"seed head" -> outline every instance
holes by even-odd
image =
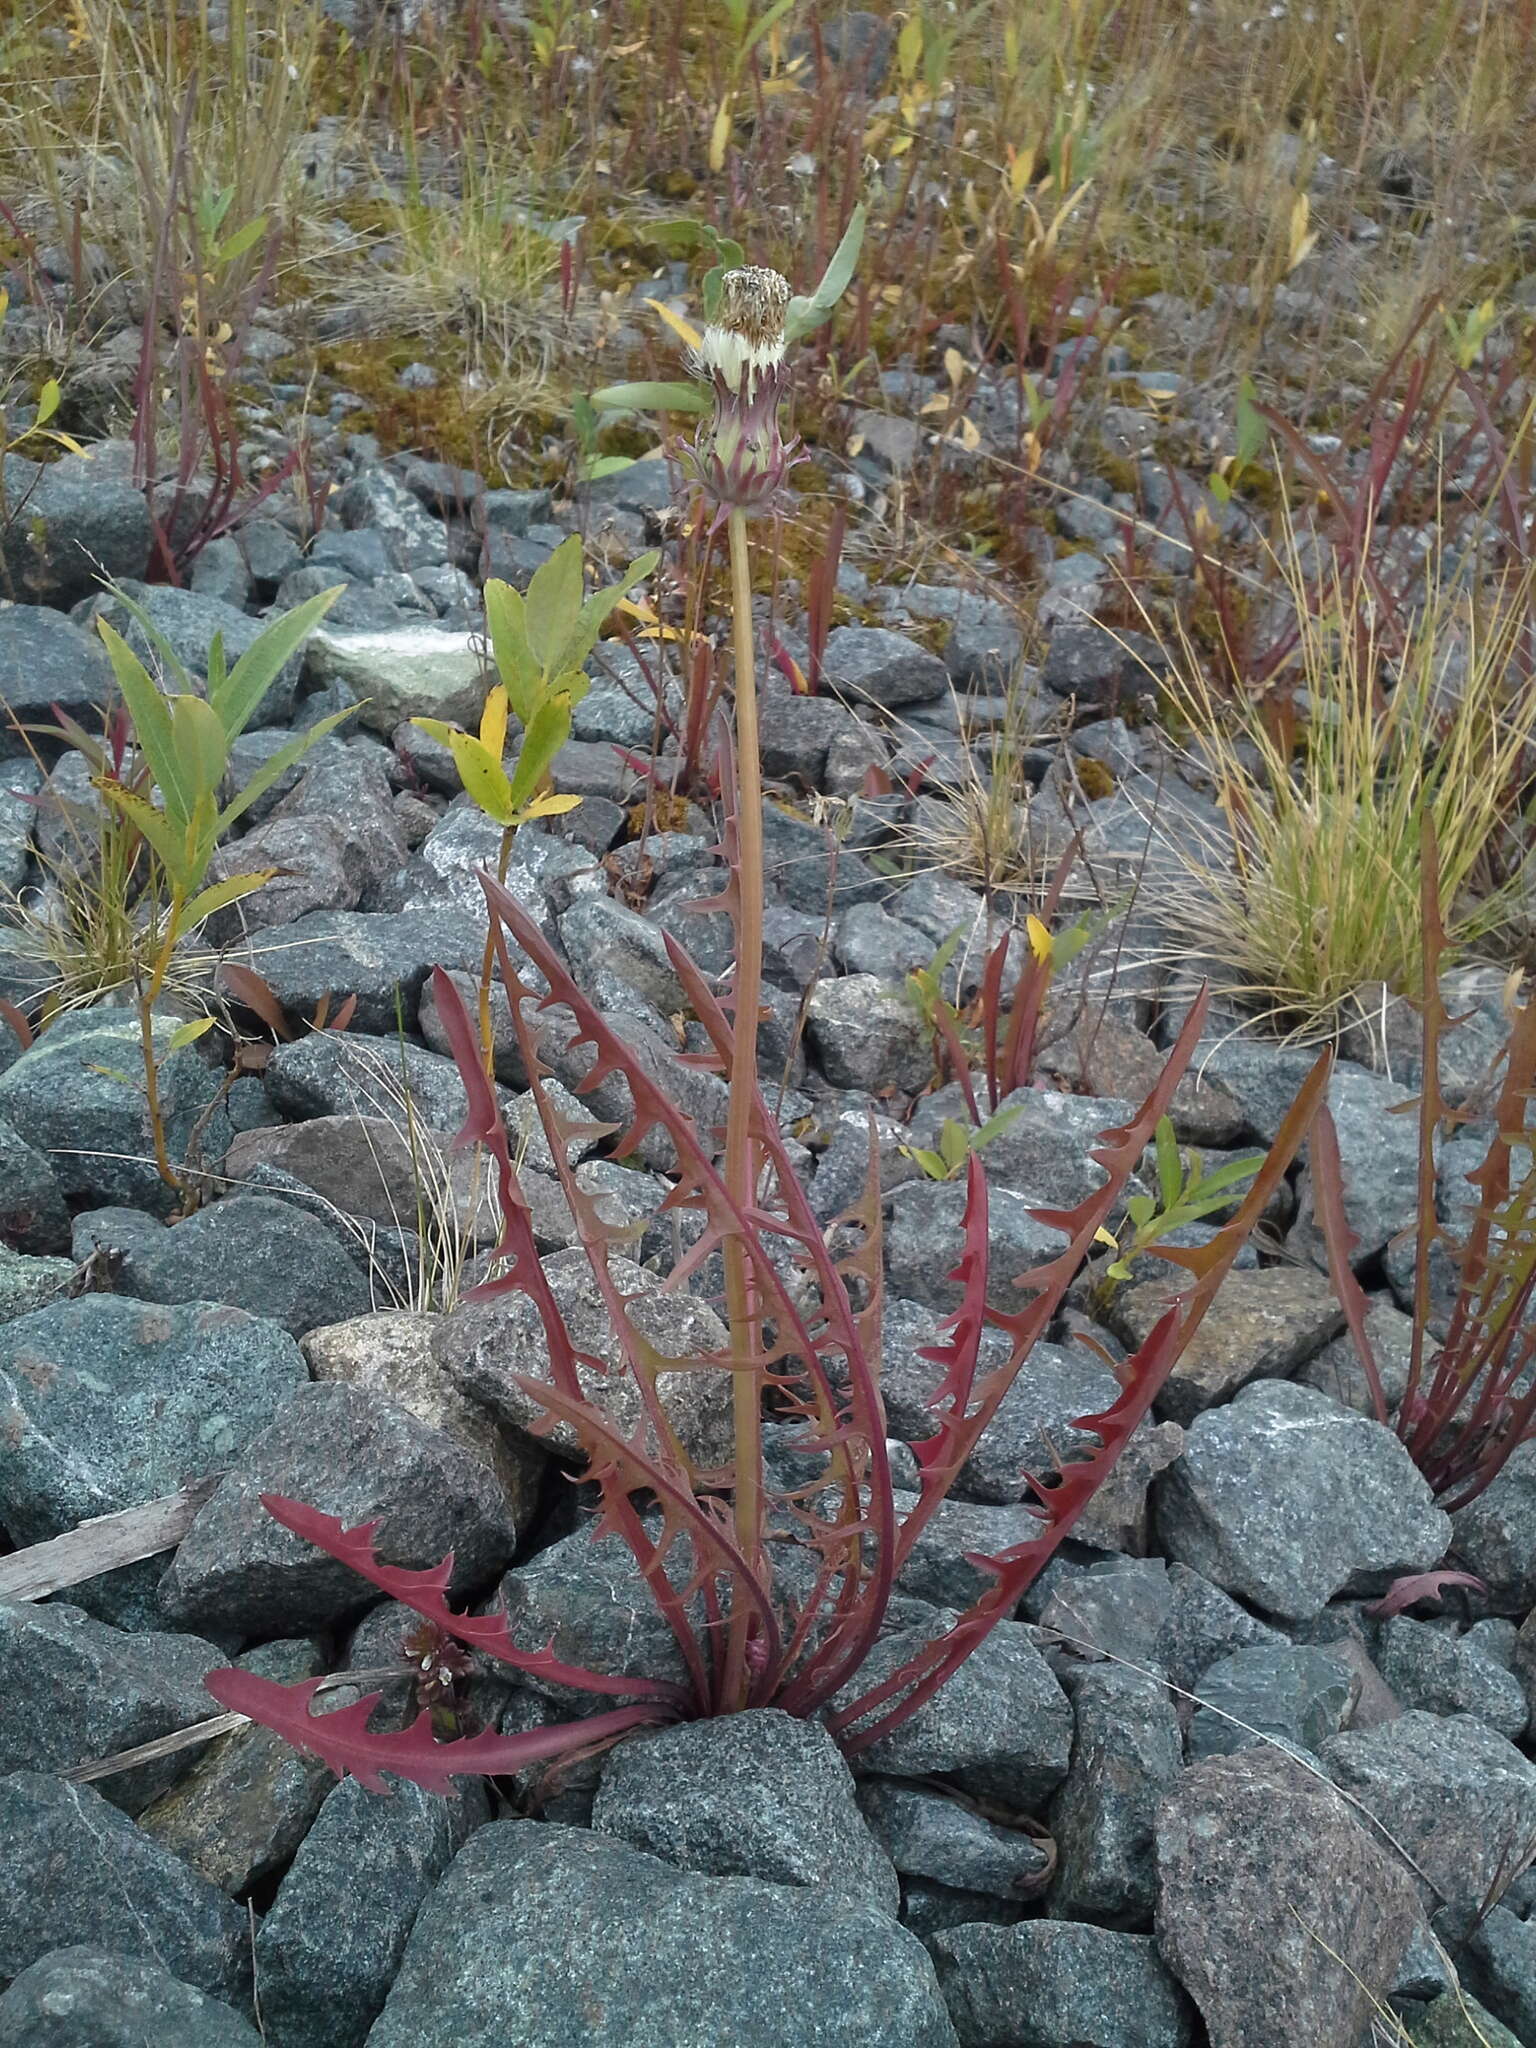
[[[744,267],[724,273],[714,318],[705,330],[692,367],[712,383],[714,398],[713,417],[697,439],[688,468],[715,506],[717,522],[731,509],[758,510],[769,504],[783,482],[792,452],[782,439],[777,415],[786,379],[785,323],[791,288],[780,274],[764,267]]]
[[[765,267],[744,267],[724,273],[715,320],[705,329],[699,353],[701,371],[725,386],[727,392],[753,400],[759,379],[779,368],[783,363],[785,317],[790,297],[789,283],[778,273]]]

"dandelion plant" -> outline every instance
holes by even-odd
[[[592,1717],[512,1736],[437,1741],[427,1713],[404,1733],[370,1734],[363,1701],[349,1718],[309,1712],[312,1686],[278,1687],[236,1668],[209,1674],[212,1695],[372,1785],[383,1770],[438,1789],[459,1773],[505,1772],[665,1722],[768,1706],[826,1722],[849,1756],[863,1751],[920,1709],[1017,1602],[1079,1517],[1148,1410],[1301,1142],[1326,1086],[1328,1058],[1320,1058],[1232,1221],[1203,1246],[1162,1251],[1191,1274],[1191,1286],[1123,1366],[1112,1405],[1075,1423],[1096,1448],[1031,1479],[1034,1532],[977,1564],[987,1589],[875,1682],[865,1674],[904,1565],[1057,1313],[1165,1113],[1204,1024],[1202,995],[1145,1104],[1092,1150],[1103,1184],[1072,1208],[1036,1212],[1061,1239],[1057,1253],[1018,1278],[1018,1310],[991,1307],[988,1185],[978,1156],[967,1159],[965,1218],[955,1273],[963,1299],[925,1355],[944,1370],[930,1401],[933,1430],[912,1446],[920,1469],[916,1499],[902,1504],[893,1479],[880,1381],[883,1264],[878,1181],[829,1231],[818,1221],[758,1078],[756,1040],[761,980],[763,862],[747,521],[782,489],[791,453],[778,421],[789,339],[829,309],[828,285],[801,302],[772,271],[727,271],[696,355],[713,403],[689,462],[705,517],[728,529],[735,630],[735,735],[720,734],[727,881],[710,904],[733,921],[736,960],[717,990],[669,934],[666,951],[729,1093],[725,1134],[699,1129],[581,986],[541,925],[492,874],[482,873],[495,957],[552,1161],[637,1404],[634,1427],[618,1426],[602,1396],[607,1365],[577,1347],[539,1256],[531,1212],[470,1015],[447,973],[435,971],[435,997],[470,1105],[460,1142],[484,1146],[495,1166],[503,1231],[483,1294],[526,1294],[541,1324],[548,1368],[517,1380],[538,1411],[535,1432],[575,1436],[600,1503],[593,1532],[622,1540],[679,1647],[683,1679],[580,1669],[513,1638],[506,1614],[456,1615],[445,1604],[450,1565],[407,1571],[377,1557],[374,1524],[349,1529],[308,1504],[266,1495],[270,1514],[464,1645],[517,1672],[575,1687],[610,1705]],[[621,1081],[631,1107],[612,1144],[621,1158],[662,1137],[677,1161],[666,1210],[689,1213],[697,1231],[667,1285],[683,1288],[719,1253],[726,1273],[727,1329],[718,1349],[666,1357],[638,1329],[610,1259],[626,1242],[569,1165],[569,1123],[541,1087],[539,1012],[555,1006],[575,1025],[566,1052],[591,1052],[577,1095]],[[735,1434],[730,1461],[705,1468],[674,1430],[660,1383],[679,1371],[729,1376]],[[817,1469],[812,1483],[779,1482],[765,1469],[761,1417],[768,1398]],[[981,1340],[990,1325],[1009,1339],[1003,1362],[984,1364]]]

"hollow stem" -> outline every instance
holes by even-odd
[[[479,988],[478,1017],[484,1068],[488,1078],[494,1078],[494,1049],[491,1010],[491,997],[495,952],[495,919],[488,920],[488,931],[483,956]],[[505,882],[516,826],[508,826],[502,832],[497,864],[497,879],[500,884]]]
[[[755,1090],[762,962],[763,888],[762,798],[748,548],[744,511],[732,510],[728,523],[734,638],[738,924],[734,985],[734,1013],[724,1169],[726,1184],[739,1210],[750,1210],[756,1199],[751,1119]],[[737,1546],[755,1572],[761,1573],[763,1501],[760,1341],[751,1271],[743,1239],[734,1232],[723,1244],[727,1309],[733,1361],[734,1529]],[[749,1610],[739,1596],[733,1606],[722,1681],[722,1706],[731,1711],[746,1705],[752,1677],[748,1654]]]

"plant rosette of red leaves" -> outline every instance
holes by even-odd
[[[1090,1156],[1105,1171],[1104,1185],[1072,1209],[1035,1212],[1064,1236],[1060,1253],[1019,1278],[1030,1299],[1014,1314],[988,1308],[988,1191],[980,1160],[970,1159],[963,1250],[955,1272],[965,1297],[926,1356],[945,1369],[932,1397],[935,1432],[913,1446],[922,1476],[915,1506],[896,1509],[879,1381],[881,1247],[877,1188],[831,1232],[819,1227],[753,1073],[728,1077],[750,1091],[760,1198],[745,1214],[731,1195],[700,1132],[643,1071],[513,896],[481,875],[529,1076],[541,1073],[531,1011],[564,1004],[594,1056],[583,1088],[618,1075],[629,1085],[635,1109],[616,1146],[623,1157],[651,1130],[670,1137],[680,1166],[665,1208],[700,1213],[704,1228],[672,1280],[678,1285],[733,1234],[744,1245],[762,1338],[749,1368],[780,1414],[801,1424],[800,1448],[825,1455],[826,1471],[811,1485],[779,1493],[758,1479],[767,1541],[759,1563],[746,1556],[731,1527],[735,1469],[700,1471],[679,1444],[658,1394],[666,1372],[742,1369],[731,1353],[664,1358],[633,1328],[607,1259],[619,1239],[564,1162],[574,1130],[537,1090],[538,1111],[591,1267],[645,1413],[633,1435],[615,1429],[600,1399],[608,1368],[574,1344],[543,1271],[504,1125],[484,1071],[474,1024],[448,977],[437,969],[434,986],[471,1107],[459,1141],[484,1146],[495,1163],[504,1220],[497,1273],[475,1295],[526,1292],[535,1304],[548,1348],[549,1378],[520,1380],[550,1428],[563,1421],[576,1433],[603,1501],[592,1533],[622,1538],[680,1646],[688,1682],[593,1671],[513,1640],[504,1614],[455,1614],[446,1603],[452,1556],[426,1571],[394,1567],[375,1555],[375,1523],[353,1528],[296,1500],[263,1496],[272,1516],[464,1646],[516,1671],[620,1702],[607,1712],[527,1733],[438,1740],[429,1709],[403,1732],[369,1731],[376,1694],[338,1712],[310,1713],[317,1680],[287,1687],[235,1668],[208,1675],[212,1696],[379,1791],[384,1771],[442,1792],[458,1774],[505,1774],[651,1726],[749,1706],[823,1717],[848,1756],[856,1755],[916,1713],[1019,1601],[1104,1481],[1176,1362],[1312,1122],[1327,1083],[1326,1055],[1311,1073],[1234,1219],[1202,1247],[1163,1249],[1193,1280],[1118,1374],[1122,1391],[1110,1408],[1073,1424],[1098,1439],[1098,1448],[1030,1479],[1038,1535],[973,1563],[991,1582],[969,1608],[877,1684],[857,1689],[902,1567],[1059,1308],[1187,1068],[1204,1019],[1204,998],[1194,1007],[1159,1081],[1129,1124],[1105,1132]],[[732,1040],[728,1017],[680,946],[667,939],[672,960],[728,1074]],[[725,1650],[731,1616],[749,1615],[746,1698],[729,1699]],[[786,1595],[770,1560],[780,1541],[801,1548],[815,1564],[810,1590]],[[542,998],[518,980],[507,950],[508,935],[549,983]],[[980,1339],[989,1325],[1010,1337],[1007,1361],[979,1370]]]
[[[644,1727],[766,1706],[825,1722],[847,1756],[855,1757],[915,1715],[1017,1604],[1083,1512],[1152,1405],[1310,1127],[1327,1087],[1328,1055],[1310,1073],[1234,1218],[1201,1247],[1159,1250],[1191,1279],[1117,1377],[1121,1391],[1106,1411],[1076,1420],[1097,1447],[1028,1480],[1037,1534],[972,1563],[988,1582],[968,1608],[880,1679],[861,1681],[902,1570],[1108,1225],[1189,1064],[1205,1018],[1203,991],[1142,1108],[1091,1150],[1104,1182],[1074,1207],[1033,1212],[1063,1238],[1058,1254],[1018,1277],[1019,1309],[989,1307],[989,1198],[980,1160],[970,1157],[955,1310],[924,1355],[943,1370],[930,1399],[934,1432],[912,1446],[921,1475],[914,1503],[898,1509],[880,1383],[883,1261],[875,1139],[863,1199],[827,1230],[818,1223],[757,1077],[763,890],[753,648],[743,504],[730,503],[737,746],[720,734],[725,884],[702,908],[727,913],[736,929],[736,966],[725,1001],[669,934],[666,950],[711,1050],[694,1056],[726,1079],[730,1107],[723,1154],[649,1075],[513,895],[482,872],[495,956],[551,1156],[627,1375],[638,1395],[640,1420],[627,1434],[608,1414],[609,1367],[574,1343],[539,1258],[530,1213],[473,1022],[447,975],[434,971],[434,993],[470,1103],[459,1143],[482,1147],[496,1169],[502,1224],[492,1275],[473,1295],[527,1294],[543,1326],[548,1374],[518,1380],[541,1414],[535,1429],[573,1433],[600,1498],[592,1535],[622,1540],[677,1643],[685,1678],[594,1671],[513,1639],[506,1614],[455,1614],[446,1603],[453,1558],[426,1569],[401,1568],[377,1557],[374,1523],[353,1528],[299,1501],[263,1496],[273,1517],[469,1650],[515,1671],[615,1703],[583,1719],[509,1736],[490,1731],[440,1741],[429,1706],[403,1732],[368,1729],[377,1694],[334,1713],[311,1714],[317,1679],[288,1687],[235,1668],[208,1675],[212,1697],[379,1791],[386,1773],[444,1793],[457,1775],[502,1774],[609,1743]],[[540,1084],[538,1014],[558,1005],[592,1058],[577,1095],[619,1080],[632,1108],[613,1150],[624,1158],[651,1135],[669,1141],[677,1168],[662,1213],[692,1212],[698,1233],[666,1284],[679,1289],[718,1251],[725,1263],[729,1334],[718,1351],[666,1357],[633,1325],[609,1255],[628,1241],[576,1182],[567,1147],[578,1126],[559,1117]],[[730,1377],[734,1457],[722,1468],[701,1469],[678,1438],[660,1394],[665,1375],[706,1370]],[[813,1482],[775,1488],[761,1452],[764,1408],[799,1428],[796,1449],[824,1460]],[[705,488],[717,468],[733,492],[743,433],[729,411],[740,392],[716,390],[719,463],[700,461]],[[1009,1338],[1006,1361],[983,1369],[979,1349],[989,1325]],[[825,280],[815,299],[791,303],[824,318],[836,296]],[[518,976],[516,958],[544,979],[538,990]],[[771,424],[752,415],[758,444]],[[799,1571],[775,1569],[790,1551]]]

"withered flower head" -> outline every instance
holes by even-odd
[[[783,364],[785,316],[790,298],[789,284],[779,273],[761,266],[731,270],[723,276],[715,319],[704,332],[699,353],[701,372],[723,383],[729,393],[740,394],[745,382],[745,397],[753,398],[758,378],[772,373]]]
[[[698,437],[687,466],[714,506],[717,525],[733,509],[758,510],[767,505],[784,481],[792,451],[781,437],[778,413],[787,377],[785,361],[785,321],[791,289],[781,274],[760,266],[728,270],[722,278],[715,315],[705,330],[692,367],[711,382],[714,398],[713,416]]]

